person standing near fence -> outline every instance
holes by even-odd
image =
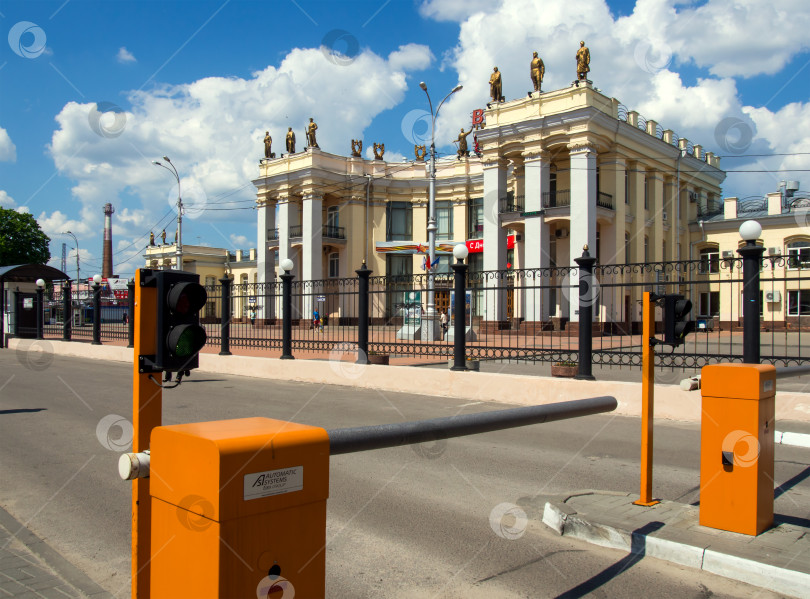
[[[320,322],[320,318],[319,311],[316,309],[313,313],[313,317],[312,324],[311,328],[318,330]]]
[[[442,341],[445,337],[448,329],[448,319],[446,310],[440,310],[440,319],[442,334]]]
[[[255,306],[251,306],[249,310],[249,316],[252,327],[253,326],[255,325],[256,311],[256,310]]]

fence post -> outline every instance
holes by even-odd
[[[44,337],[43,331],[44,313],[44,289],[37,284],[36,297],[36,339],[43,339]]]
[[[578,302],[579,308],[579,328],[578,373],[574,378],[582,380],[596,380],[592,373],[592,306],[598,299],[598,288],[594,286],[593,266],[597,259],[590,256],[587,243],[583,248],[582,256],[574,259],[580,269],[578,278],[579,284]]]
[[[358,276],[358,291],[359,295],[358,300],[358,353],[356,363],[361,364],[368,364],[368,340],[369,308],[369,278],[372,271],[369,269],[364,261],[360,269],[355,271]]]
[[[93,345],[101,345],[100,334],[101,315],[100,312],[100,304],[101,286],[95,282],[92,287],[93,295],[93,339],[91,343]]]
[[[127,316],[128,332],[128,341],[127,348],[134,348],[134,335],[135,325],[134,321],[135,315],[135,286],[134,279],[130,279],[127,284],[128,296],[128,312]]]
[[[282,354],[280,359],[295,359],[291,352],[292,318],[291,285],[294,275],[289,273],[293,266],[291,260],[287,259],[289,263],[281,265],[285,273],[280,275],[282,282]]]
[[[466,256],[467,252],[459,249],[458,254],[454,248],[454,255],[457,259],[456,263],[451,265],[454,272],[454,296],[453,314],[454,340],[454,363],[450,370],[459,371],[467,371],[466,362],[466,274],[468,267],[464,262],[462,255]],[[462,245],[466,251],[466,245]]]
[[[746,245],[737,250],[743,259],[743,358],[744,363],[760,364],[760,269],[762,256],[766,248],[756,245],[756,238],[746,240]],[[744,223],[740,230],[748,223]]]
[[[219,281],[222,286],[222,290],[221,299],[222,303],[221,326],[221,349],[218,355],[232,355],[229,349],[230,339],[231,303],[231,280],[226,274]]]
[[[63,297],[63,340],[67,341],[71,341],[71,325],[73,317],[72,304],[72,291],[71,282],[69,279],[64,282],[62,287]]]
[[[20,300],[19,295],[19,287],[13,292],[14,300],[14,319],[13,328],[12,328],[14,337],[19,337],[19,317],[21,310]]]

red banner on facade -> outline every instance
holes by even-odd
[[[484,243],[483,239],[467,240],[466,245],[470,253],[479,253],[483,252],[484,248]],[[515,235],[514,234],[507,236],[507,249],[514,249],[515,243]]]

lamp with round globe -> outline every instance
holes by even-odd
[[[278,264],[285,273],[278,275],[282,280],[282,354],[279,359],[295,359],[291,352],[292,322],[292,313],[291,284],[294,277],[291,273],[294,267],[293,261],[289,258],[285,258]]]
[[[746,244],[737,250],[743,259],[743,359],[743,363],[760,363],[760,308],[761,304],[760,291],[760,271],[763,253],[766,249],[756,243],[762,233],[761,224],[754,220],[747,220],[739,227],[739,234]]]
[[[44,305],[43,298],[43,292],[45,287],[45,283],[44,279],[40,278],[35,281],[36,287],[36,339],[44,339],[43,328]]]
[[[100,301],[101,289],[100,284],[102,280],[102,276],[99,274],[95,274],[92,278],[93,284],[92,288],[93,296],[93,339],[90,345],[101,345],[100,336],[100,323],[101,319],[100,308]]]
[[[453,249],[453,255],[457,261],[452,267],[454,274],[454,287],[453,318],[452,327],[454,351],[454,363],[450,370],[462,371],[467,370],[466,361],[466,273],[469,266],[463,262],[469,256],[469,249],[465,243],[459,243]]]

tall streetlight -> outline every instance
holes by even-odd
[[[426,93],[431,111],[431,138],[429,172],[429,212],[427,228],[429,251],[428,280],[428,296],[426,312],[423,322],[423,339],[435,340],[439,339],[439,330],[436,324],[434,282],[434,276],[432,270],[435,259],[435,246],[437,226],[435,216],[435,182],[436,178],[435,129],[435,124],[440,108],[450,95],[462,89],[463,85],[458,85],[449,92],[439,104],[434,113],[432,103],[425,82],[420,82],[419,86]],[[425,327],[425,322],[429,323]]]
[[[152,161],[153,164],[161,167],[172,173],[176,180],[178,187],[177,210],[177,236],[175,244],[176,248],[176,266],[177,270],[183,270],[182,255],[182,219],[183,207],[180,190],[180,178],[178,172],[167,155],[162,158],[169,164],[170,168],[158,161]]]
[[[67,231],[62,233],[64,235],[68,235],[72,237],[76,246],[76,253],[77,251],[76,259],[76,263],[77,273],[76,277],[77,289],[78,291],[78,286],[80,282],[79,253],[79,248],[78,241],[75,235],[71,231]]]

